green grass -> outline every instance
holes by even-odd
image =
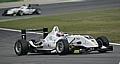
[[[13,20],[15,21],[6,22],[2,22],[0,23],[0,27],[9,28],[15,29],[19,29],[36,28],[47,27],[51,29],[53,26],[58,25],[62,31],[74,34],[91,34],[96,37],[99,36],[103,35],[108,37],[112,42],[120,42],[120,9],[109,9],[111,10],[96,11],[82,12],[67,14],[61,15],[51,16],[37,17],[29,19]]]
[[[12,2],[21,1],[19,0],[0,0],[0,3],[7,2]]]

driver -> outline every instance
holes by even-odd
[[[28,6],[24,4],[20,7],[21,9],[28,8]]]
[[[56,35],[59,37],[64,36],[64,33],[62,32],[58,32]]]

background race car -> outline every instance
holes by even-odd
[[[27,7],[27,5],[23,5],[23,6],[10,9],[5,10],[2,15],[5,16],[9,15],[14,16],[18,15],[19,16],[25,15],[36,14],[41,14],[41,9],[37,8],[33,8],[31,4],[30,3]]]

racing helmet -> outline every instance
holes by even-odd
[[[63,32],[59,32],[55,35],[59,37],[64,36],[64,33]]]

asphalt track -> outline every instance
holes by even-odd
[[[42,10],[42,14],[40,16],[46,16],[51,15],[62,14],[75,12],[84,11],[89,11],[99,9],[99,10],[102,9],[116,8],[120,8],[120,0],[86,0],[84,1],[78,2],[74,2],[70,3],[72,2],[67,3],[63,3],[51,4],[42,5],[35,7],[37,8],[41,8]],[[22,16],[11,17],[13,16],[2,16],[2,14],[5,9],[0,9],[0,20],[6,19],[4,20],[8,19],[23,18],[27,18],[37,16],[38,16],[40,15],[31,15],[27,16],[29,15],[25,16],[20,17]]]
[[[0,64],[119,64],[120,60],[120,46],[115,46],[114,44],[114,50],[113,52],[101,53],[95,52],[88,54],[72,54],[60,56],[61,55],[51,54],[47,55],[43,54],[30,54],[23,56],[16,56],[16,55],[13,49],[14,44],[16,40],[20,38],[20,33],[16,32],[15,32],[0,30],[0,45],[1,43],[0,48]],[[42,5],[39,7],[42,8],[43,14],[41,16],[51,15],[64,13],[76,12],[81,11],[89,11],[98,9],[111,8],[115,8],[115,7],[119,8],[120,6],[120,0],[88,0],[84,2],[67,3],[56,4]],[[40,35],[32,34],[28,34],[28,38],[26,39],[35,39],[39,40],[38,37],[42,37]],[[8,19],[10,18],[14,19],[15,17],[10,17],[8,16],[6,17],[0,16],[0,20],[4,19]],[[28,16],[23,16],[23,18],[26,17]],[[0,14],[2,11],[1,9]],[[20,18],[18,17],[16,17],[16,18]],[[32,16],[34,16],[33,14]]]

